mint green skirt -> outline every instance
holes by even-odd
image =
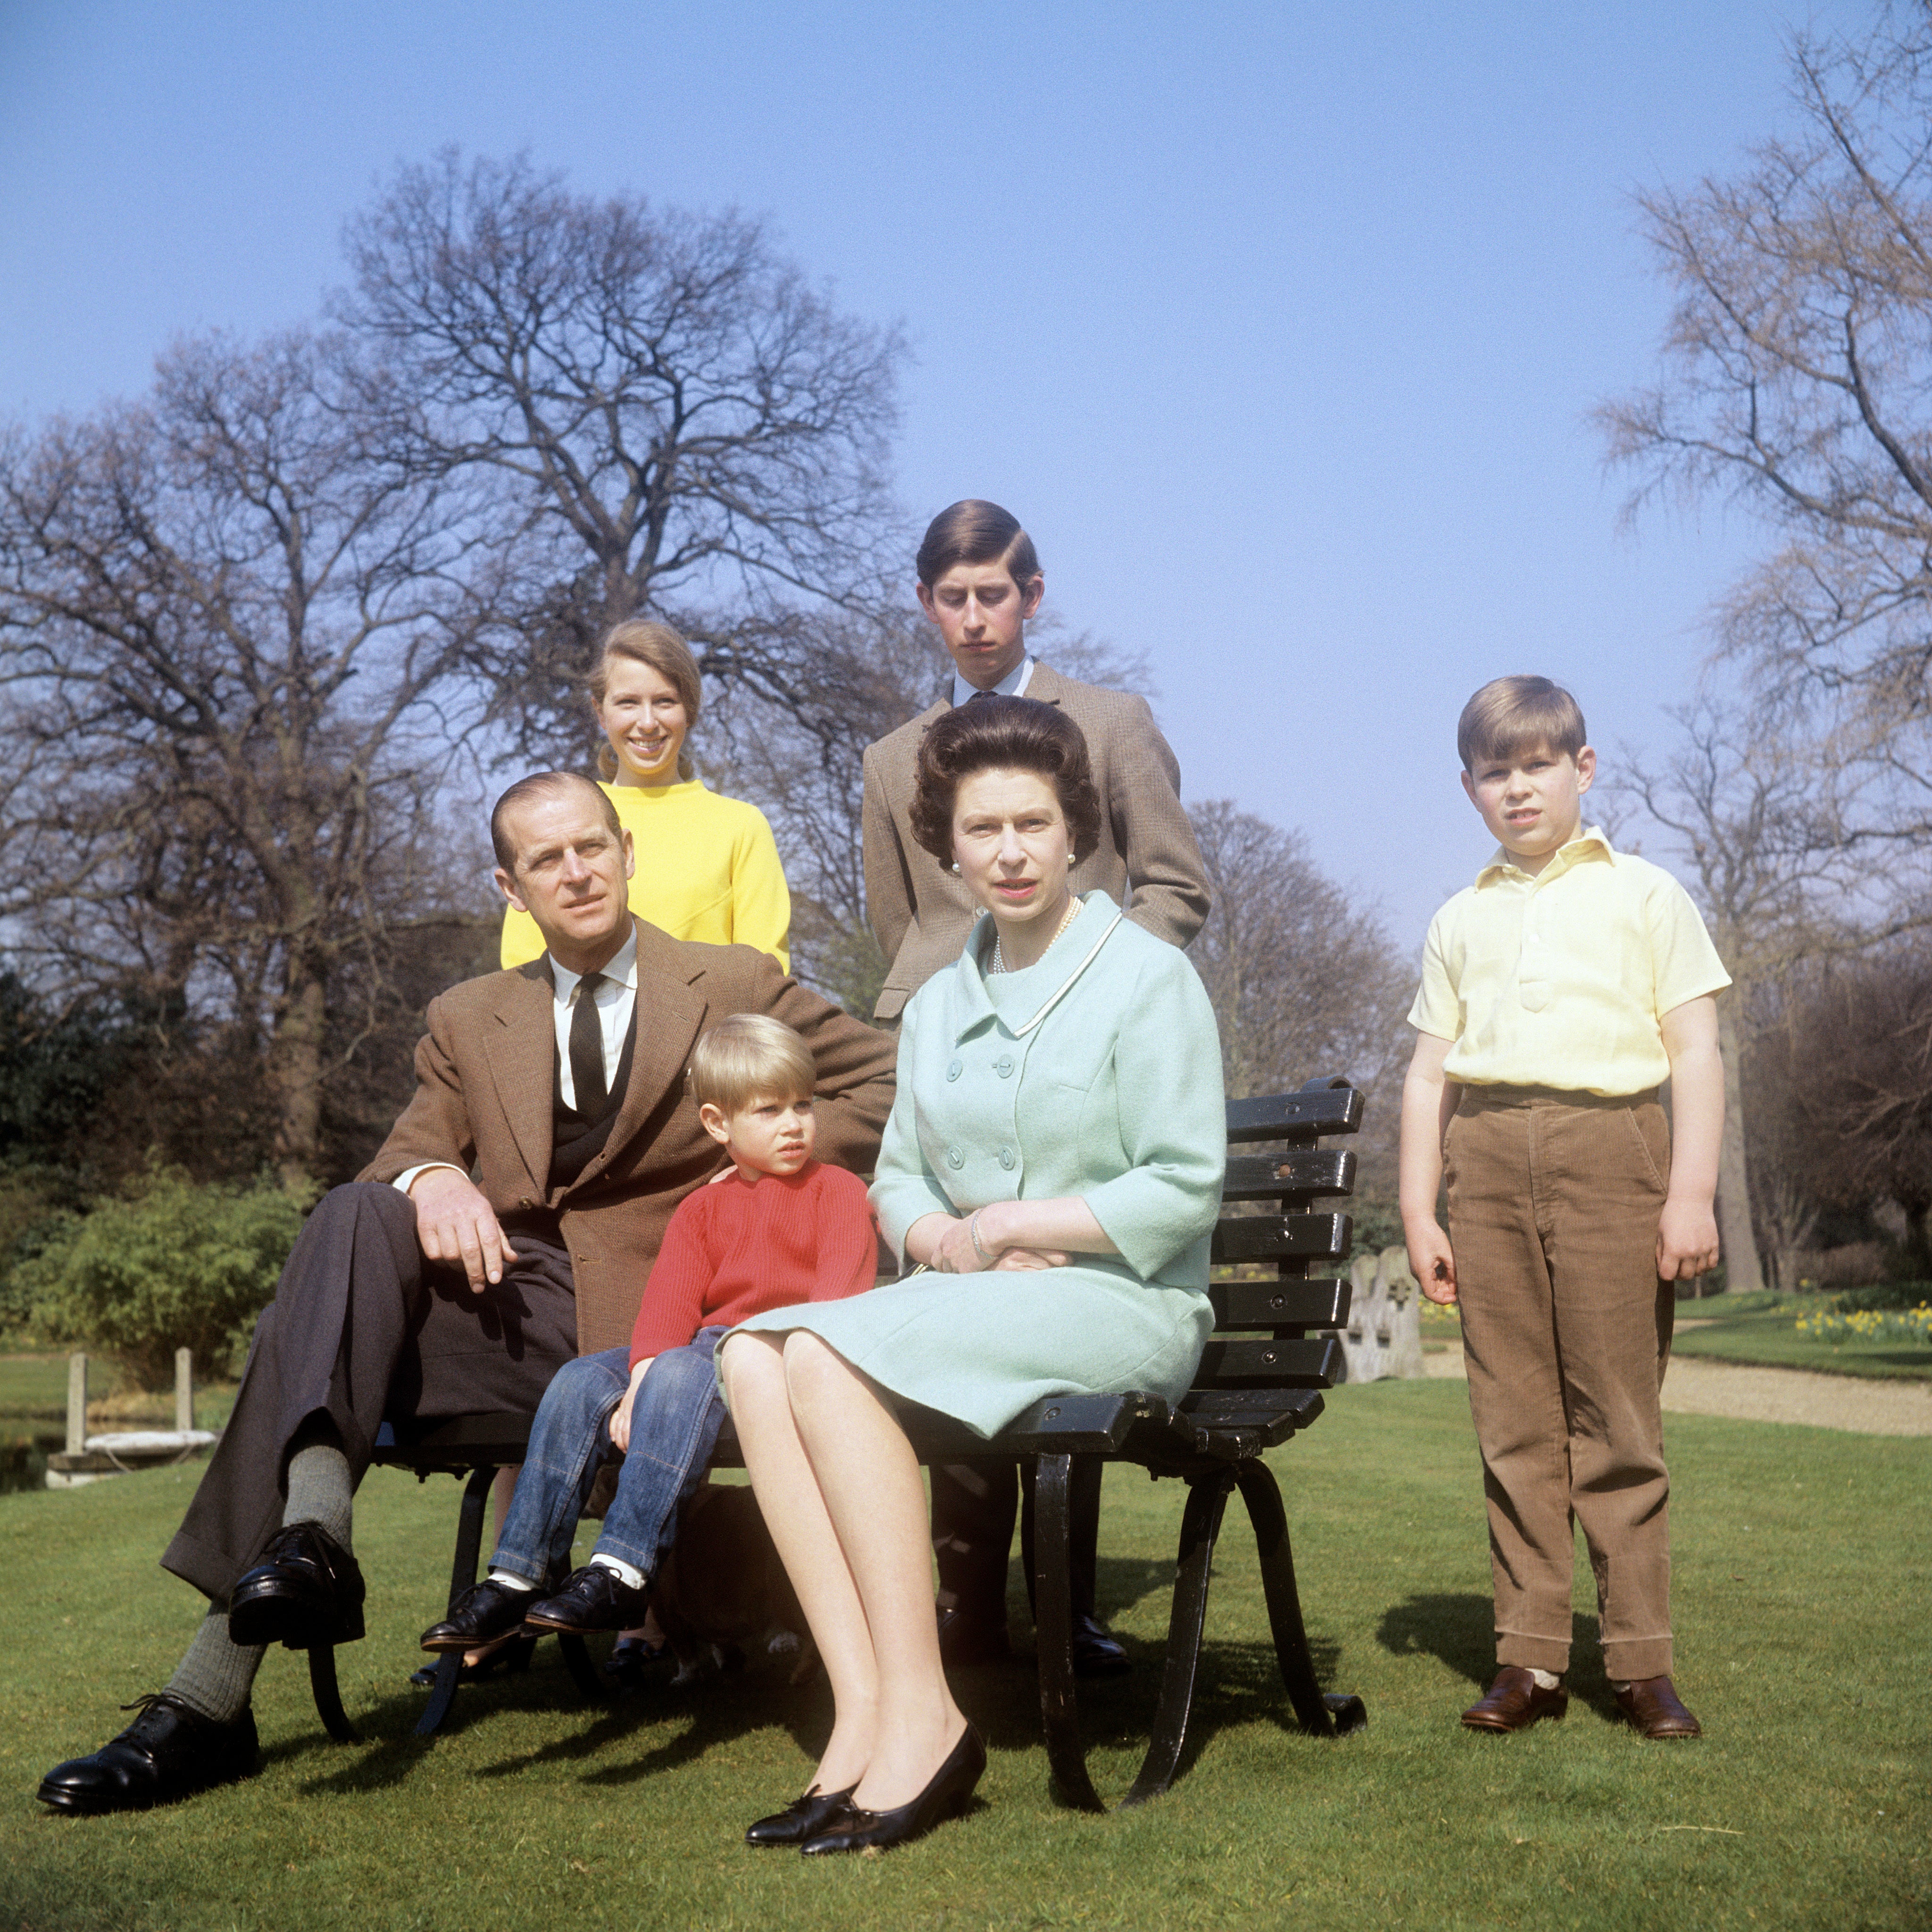
[[[805,1329],[819,1336],[836,1354],[894,1396],[955,1418],[982,1436],[991,1436],[1037,1401],[1058,1396],[1146,1391],[1172,1402],[1190,1388],[1215,1318],[1208,1296],[1195,1289],[1144,1282],[1126,1268],[1090,1263],[1040,1271],[988,1271],[964,1275],[926,1273],[845,1299],[766,1311],[730,1331],[774,1334]]]

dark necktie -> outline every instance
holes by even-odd
[[[589,1118],[600,1113],[607,1097],[602,1025],[594,996],[605,976],[594,972],[584,976],[578,987],[569,1036],[569,1058],[573,1079],[576,1112]]]

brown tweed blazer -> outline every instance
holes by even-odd
[[[447,1162],[470,1171],[499,1216],[543,1206],[557,1211],[574,1273],[579,1350],[586,1353],[628,1344],[648,1273],[677,1202],[718,1171],[723,1152],[704,1130],[683,1078],[689,1052],[704,1028],[736,1012],[767,1012],[799,1030],[812,1048],[818,1075],[818,1158],[863,1173],[872,1169],[892,1096],[892,1042],[784,976],[770,956],[751,947],[680,941],[638,921],[637,1034],[631,1075],[609,1142],[570,1187],[549,1191],[555,1036],[548,977],[506,970],[459,984],[432,1001],[416,1056],[416,1094],[360,1180],[385,1183],[424,1161]]]
[[[1184,948],[1204,922],[1210,903],[1201,853],[1179,799],[1179,766],[1144,698],[1070,680],[1036,661],[1024,695],[1060,706],[1083,730],[1103,814],[1099,846],[1075,868],[1070,879],[1076,893],[1100,888],[1127,910],[1129,917],[1160,939]],[[895,1022],[910,996],[935,972],[958,958],[980,907],[960,880],[912,839],[909,821],[919,745],[929,725],[952,707],[944,698],[868,748],[864,756],[863,839],[868,919],[890,967],[874,1012],[877,1020]]]

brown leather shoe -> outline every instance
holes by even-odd
[[[1654,1740],[1692,1739],[1702,1736],[1700,1723],[1678,1700],[1669,1675],[1632,1682],[1627,1689],[1616,1693],[1618,1706],[1644,1738]]]
[[[1502,1667],[1486,1695],[1461,1714],[1463,1726],[1474,1730],[1507,1732],[1523,1730],[1542,1718],[1562,1718],[1567,1710],[1569,1694],[1562,1684],[1548,1690],[1538,1687],[1528,1669],[1519,1666]]]

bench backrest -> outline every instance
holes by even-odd
[[[1196,1379],[1196,1390],[1328,1389],[1346,1378],[1345,1356],[1334,1331],[1347,1324],[1351,1284],[1336,1271],[1352,1240],[1352,1216],[1313,1204],[1346,1198],[1354,1188],[1357,1157],[1352,1150],[1321,1148],[1322,1138],[1357,1132],[1363,1120],[1364,1095],[1343,1078],[1312,1081],[1293,1093],[1229,1102],[1227,1109],[1229,1150],[1223,1203],[1268,1202],[1274,1211],[1224,1217],[1216,1225],[1212,1262],[1252,1274],[1257,1264],[1268,1270],[1261,1279],[1216,1280],[1210,1286],[1217,1322]],[[1270,1152],[1250,1151],[1260,1143],[1276,1144]]]

